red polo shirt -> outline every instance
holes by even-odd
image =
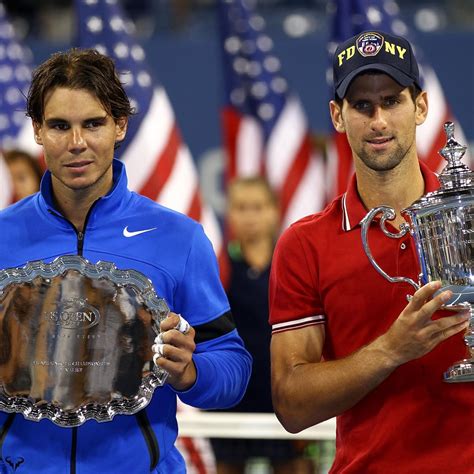
[[[325,324],[326,332],[323,356],[326,361],[347,356],[386,332],[407,304],[406,296],[415,292],[410,284],[389,282],[374,269],[363,250],[359,223],[368,211],[358,196],[355,175],[346,193],[336,199],[322,212],[305,218],[292,225],[279,239],[273,259],[270,283],[270,321],[274,333],[317,324]],[[337,417],[336,457],[331,473],[474,474],[474,383],[446,384],[443,380],[443,373],[453,363],[466,357],[466,348],[461,335],[455,335],[425,356],[400,366],[388,378],[356,405]],[[384,235],[375,221],[369,231],[369,243],[376,262],[391,276],[407,276],[418,282],[419,267],[414,242],[409,234],[400,239],[392,239]],[[439,186],[436,175],[420,164],[425,181],[425,192],[435,191]]]

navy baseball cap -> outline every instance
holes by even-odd
[[[351,81],[360,73],[370,70],[376,70],[387,74],[402,86],[407,87],[414,83],[421,89],[418,65],[410,43],[404,38],[377,31],[367,31],[354,36],[338,46],[333,59],[334,92],[340,99],[344,98]]]

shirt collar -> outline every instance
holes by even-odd
[[[114,158],[113,163],[113,185],[109,192],[99,200],[104,204],[113,208],[118,205],[123,198],[123,194],[127,188],[127,178],[124,164],[120,161]],[[59,212],[55,209],[52,190],[52,184],[51,173],[48,169],[43,176],[40,187],[40,194],[47,208],[52,209],[55,213]]]
[[[368,211],[360,198],[358,193],[356,175],[354,174],[351,179],[347,191],[343,194],[341,202],[342,208],[342,228],[345,232],[353,229],[359,225],[361,220],[364,218]],[[436,191],[440,185],[437,175],[427,167],[427,165],[420,161],[419,163],[425,184],[425,194],[431,192]]]

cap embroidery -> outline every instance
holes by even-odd
[[[357,49],[362,56],[367,57],[371,57],[377,55],[381,49],[384,43],[384,37],[376,32],[367,32],[369,33],[364,33],[358,37],[356,41],[356,45]]]
[[[413,83],[420,87],[419,69],[409,42],[403,38],[379,31],[374,30],[359,33],[338,46],[334,55],[333,66],[335,94],[341,98],[345,95],[350,83],[358,73],[371,69],[378,70],[390,76],[401,85],[406,87]]]

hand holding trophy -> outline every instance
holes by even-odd
[[[361,222],[362,228],[362,240],[365,251],[371,263],[380,274],[392,283],[401,282],[409,283],[417,290],[423,285],[432,281],[441,281],[442,285],[440,291],[451,290],[453,297],[444,305],[448,309],[459,309],[467,306],[470,311],[470,323],[464,338],[469,354],[468,358],[456,363],[445,372],[444,377],[445,382],[463,382],[474,381],[474,174],[461,160],[466,150],[465,146],[459,144],[454,138],[454,123],[448,122],[444,125],[447,136],[447,144],[439,153],[449,162],[439,177],[441,185],[439,190],[425,195],[401,212],[408,217],[408,223],[400,225],[400,233],[390,232],[385,226],[385,221],[395,219],[395,210],[387,206],[380,206],[370,210]],[[418,282],[403,276],[390,277],[377,263],[371,252],[368,241],[368,231],[373,219],[381,213],[380,226],[385,235],[391,238],[400,238],[410,233],[414,238],[421,271]]]

